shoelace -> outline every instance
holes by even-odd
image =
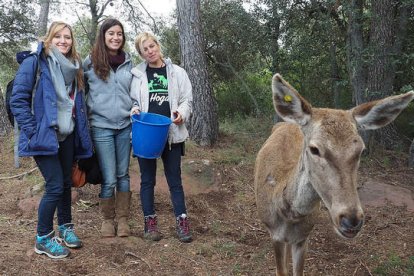
[[[64,236],[63,234],[64,239],[65,239],[70,242],[75,242],[79,239],[78,238],[74,232],[74,229],[72,228],[66,228],[64,231]]]
[[[179,221],[179,225],[180,231],[184,234],[188,234],[189,230],[189,224],[187,219],[185,218],[180,218]]]
[[[62,239],[56,236],[55,236],[49,240],[46,244],[46,247],[51,247],[50,250],[52,252],[58,252],[62,251],[64,247],[61,245],[62,241]]]
[[[148,224],[148,232],[153,232],[157,231],[157,220],[154,218],[149,218],[147,222]]]

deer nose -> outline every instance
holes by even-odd
[[[341,231],[340,231],[344,236],[348,238],[352,238],[356,236],[361,229],[364,223],[363,215],[351,214],[353,215],[341,215],[340,218],[340,223]]]
[[[363,223],[363,219],[359,219],[355,216],[347,217],[343,216],[341,219],[340,223],[341,227],[348,229],[352,229],[359,230],[362,228]]]

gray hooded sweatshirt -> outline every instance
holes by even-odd
[[[132,68],[132,62],[129,54],[126,53],[125,62],[119,66],[115,72],[111,69],[110,74],[106,82],[102,80],[95,74],[89,55],[85,60],[83,64],[84,73],[87,85],[89,88],[87,91],[87,100],[88,116],[91,127],[95,127],[113,129],[122,129],[130,125],[130,111],[132,107],[132,101],[130,97],[130,89],[132,78],[131,70]]]

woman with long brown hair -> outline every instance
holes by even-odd
[[[84,86],[82,69],[80,65],[80,59],[75,47],[75,42],[71,26],[62,21],[52,22],[46,35],[39,44],[37,51],[28,56],[21,65],[14,81],[13,92],[10,103],[12,111],[20,128],[19,145],[19,156],[33,156],[36,163],[45,180],[45,191],[39,205],[37,232],[35,247],[35,252],[39,254],[45,254],[51,258],[64,258],[70,254],[69,248],[81,248],[82,243],[74,231],[71,211],[72,163],[75,158],[86,158],[92,156],[92,145],[87,121],[83,90]],[[56,237],[53,226],[54,214],[57,209],[58,233]]]
[[[130,189],[129,166],[131,146],[130,142],[131,124],[129,116],[129,112],[132,106],[132,101],[129,94],[132,77],[131,71],[132,65],[130,55],[123,50],[125,43],[125,34],[123,26],[117,19],[109,18],[104,21],[100,27],[98,35],[91,54],[84,62],[85,77],[89,88],[87,92],[87,105],[92,137],[102,173],[103,179],[99,196],[101,212],[103,217],[101,232],[102,237],[112,237],[116,235],[123,237],[129,236],[130,231],[128,220],[131,195]],[[115,216],[117,221],[115,225]]]

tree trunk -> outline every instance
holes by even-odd
[[[369,101],[379,99],[390,95],[394,92],[393,87],[396,69],[393,62],[393,56],[397,56],[401,51],[401,47],[407,24],[407,10],[408,6],[403,4],[396,0],[383,0],[369,1],[370,5],[371,22],[367,39],[367,48],[364,44],[363,31],[363,0],[352,0],[349,8],[348,43],[348,70],[354,94],[354,100],[356,105]],[[391,125],[376,131],[362,131],[361,135],[367,145],[381,145],[388,148],[393,147],[398,139],[397,133],[393,125]],[[372,147],[368,146],[369,151],[372,151]]]
[[[97,0],[89,0],[89,4],[91,16],[91,28],[89,31],[88,37],[91,46],[92,48],[95,42],[98,25],[98,21],[100,17],[99,17],[98,13]]]
[[[347,42],[347,47],[347,63],[350,81],[352,85],[353,89],[353,96],[354,104],[358,105],[366,102],[364,95],[366,88],[366,79],[364,62],[363,55],[364,46],[363,39],[363,0],[352,0],[349,9],[349,18]]]
[[[393,90],[393,82],[395,75],[395,71],[393,70],[392,61],[394,39],[395,21],[394,17],[395,11],[395,1],[385,0],[372,1],[372,13],[370,33],[370,42],[371,58],[368,64],[368,80],[367,85],[368,91],[367,100],[369,101],[383,98],[392,94]]]
[[[371,8],[372,14],[370,30],[370,37],[369,48],[371,53],[367,68],[368,75],[367,82],[367,101],[381,99],[394,93],[393,84],[395,77],[395,69],[393,65],[393,58],[396,48],[394,47],[395,39],[395,32],[397,25],[397,0],[377,0],[371,2]],[[397,132],[392,124],[374,132],[370,131],[368,136],[375,141],[375,143],[387,148],[393,148],[399,139]]]
[[[270,2],[271,6],[272,16],[268,23],[269,24],[270,34],[271,49],[272,65],[271,71],[273,74],[280,73],[279,47],[280,29],[281,19],[279,14],[280,2],[273,0]],[[284,121],[275,111],[273,119],[274,124]]]
[[[340,108],[340,91],[338,82],[340,81],[339,68],[337,60],[336,51],[336,47],[335,42],[332,42],[330,47],[331,73],[331,87],[334,98],[334,108]]]
[[[271,71],[273,74],[278,73],[280,73],[279,47],[280,29],[281,19],[279,13],[279,9],[277,8],[280,8],[278,1],[274,1],[271,1],[271,6],[272,16],[268,23],[269,24],[270,34],[271,47],[272,51],[271,50],[272,62],[272,67]]]
[[[178,27],[179,33],[179,39],[181,54],[180,53],[182,65],[188,74],[193,88],[193,113],[189,126],[190,136],[193,141],[202,146],[211,146],[217,141],[218,135],[218,123],[217,104],[213,96],[213,92],[208,75],[206,57],[204,53],[204,43],[200,21],[200,0],[194,0],[190,1],[184,0],[177,0]]]
[[[414,168],[414,140],[413,138],[409,152],[409,160],[408,164],[410,168]]]
[[[47,31],[48,17],[49,12],[50,0],[40,0],[39,2],[41,9],[40,7],[40,12],[38,21],[36,35],[38,38],[43,36],[45,35]]]

